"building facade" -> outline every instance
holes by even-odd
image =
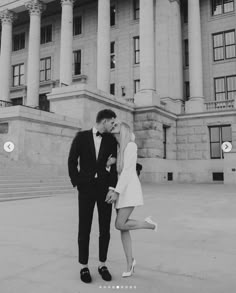
[[[50,0],[12,1],[2,0],[0,6],[1,32],[0,79],[0,103],[2,107],[17,105],[22,105],[52,112],[79,120],[81,128],[89,127],[93,122],[96,111],[108,105],[118,111],[119,117],[129,122],[134,129],[139,150],[139,159],[144,164],[143,180],[156,181],[200,182],[225,181],[236,182],[234,167],[236,142],[236,14],[236,0],[230,0],[89,0]],[[221,149],[221,144],[226,141],[232,142],[233,148],[231,154],[224,154]]]

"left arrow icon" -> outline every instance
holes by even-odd
[[[12,152],[14,149],[14,144],[11,142],[9,141],[5,143],[4,146],[4,150],[7,152]]]

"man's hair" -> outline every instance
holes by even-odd
[[[109,119],[116,118],[116,116],[115,112],[109,109],[105,109],[100,111],[99,111],[96,118],[96,122],[99,123],[104,119]]]

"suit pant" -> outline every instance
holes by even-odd
[[[88,263],[89,255],[89,249],[90,235],[95,204],[97,203],[98,216],[99,224],[99,259],[101,262],[105,262],[107,258],[107,255],[110,238],[110,226],[112,209],[112,205],[105,202],[106,195],[108,191],[107,188],[101,188],[98,183],[94,179],[94,184],[90,185],[89,189],[85,190],[81,189],[79,192],[79,226],[78,237],[79,259],[79,263],[84,264],[84,265]]]

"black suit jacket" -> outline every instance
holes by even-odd
[[[69,174],[73,187],[84,188],[94,181],[96,172],[97,174],[97,179],[100,184],[104,185],[105,188],[111,187],[115,187],[117,182],[117,177],[116,164],[112,164],[111,168],[109,173],[106,169],[106,164],[109,156],[112,154],[113,157],[117,157],[117,144],[116,140],[112,135],[108,133],[103,135],[98,156],[96,160],[96,155],[93,136],[92,129],[87,131],[78,132],[73,141],[70,149],[68,161],[68,166]],[[78,158],[79,160],[79,171],[78,168]]]

